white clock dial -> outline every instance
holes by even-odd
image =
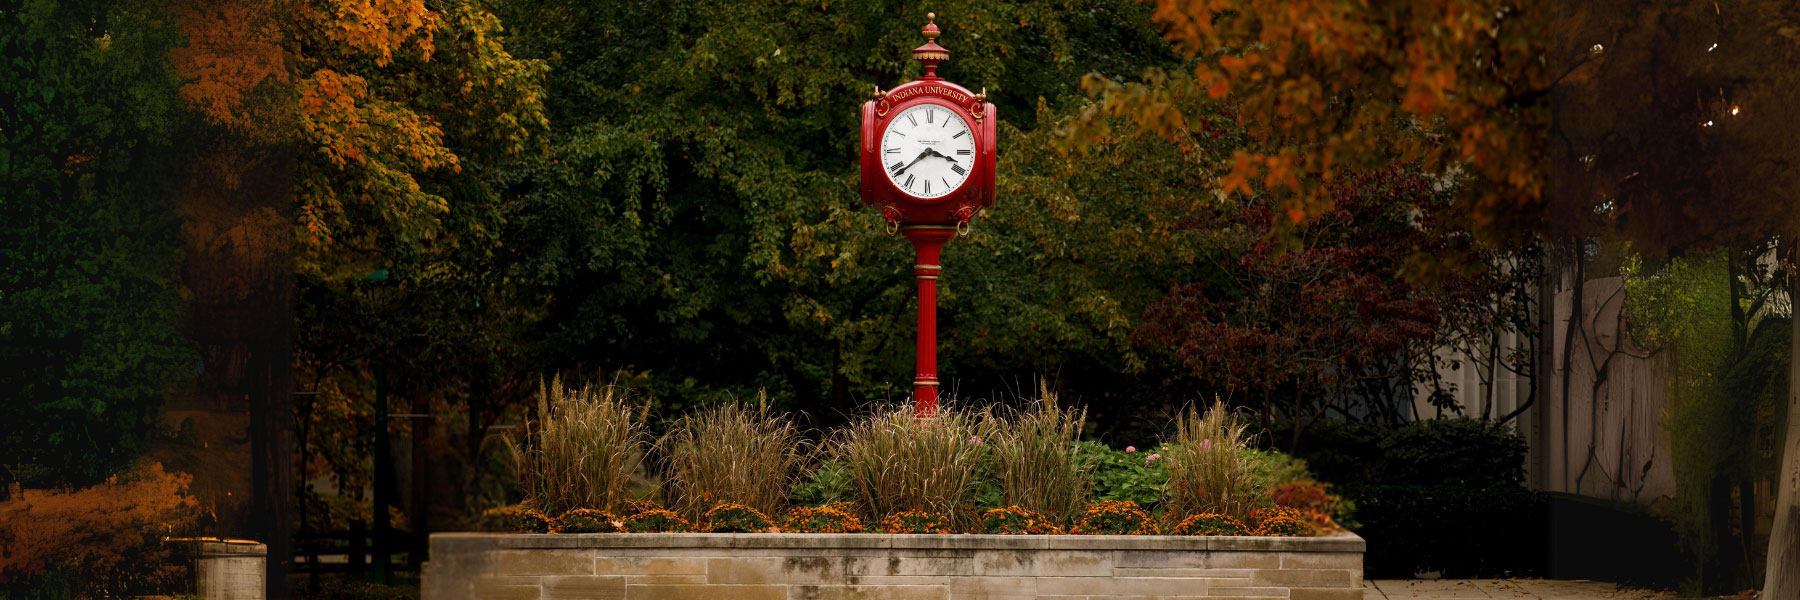
[[[921,103],[904,110],[889,120],[883,133],[880,149],[884,170],[897,187],[913,196],[921,198],[939,198],[956,189],[968,178],[975,160],[975,147],[971,128],[956,112],[943,105],[931,103]]]

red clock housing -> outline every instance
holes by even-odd
[[[917,256],[913,270],[918,285],[918,325],[915,378],[913,382],[915,415],[926,418],[935,414],[939,384],[935,354],[936,285],[943,272],[938,260],[943,245],[958,234],[967,235],[971,218],[995,202],[996,108],[979,94],[937,76],[936,66],[949,58],[949,51],[934,43],[940,34],[933,14],[927,14],[932,21],[922,28],[928,43],[912,51],[925,68],[924,76],[883,93],[877,86],[875,98],[862,106],[860,191],[863,202],[880,209],[891,233],[898,232],[913,243]],[[889,178],[881,148],[884,132],[909,109],[929,102],[962,119],[972,140],[972,148],[963,148],[961,142],[950,143],[951,137],[908,143],[925,148],[907,164],[896,163],[896,173],[905,172],[924,159],[944,160],[958,175],[964,167],[958,157],[969,151],[968,171],[959,182],[939,181],[954,188],[937,196],[930,195],[930,176],[923,179],[925,195],[914,195]],[[929,124],[936,111],[930,111],[925,122]],[[906,185],[913,183],[909,173]],[[949,126],[947,119],[939,127]]]
[[[964,229],[974,215],[994,203],[994,174],[996,131],[995,106],[985,101],[985,90],[978,94],[941,78],[935,73],[938,63],[948,59],[949,51],[934,43],[940,32],[933,22],[923,28],[927,43],[912,52],[925,66],[924,76],[884,92],[877,90],[877,97],[862,106],[860,191],[863,202],[880,209],[891,227],[912,224],[954,225]],[[937,105],[955,114],[969,124],[974,140],[974,153],[969,175],[952,192],[933,198],[921,198],[896,185],[884,173],[885,167],[880,147],[882,135],[891,121],[913,106],[928,103]]]

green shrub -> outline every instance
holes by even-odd
[[[793,505],[808,506],[819,506],[847,500],[853,496],[854,492],[850,475],[846,465],[842,461],[828,459],[821,462],[811,473],[794,484],[790,499]]]
[[[1248,529],[1242,521],[1232,516],[1210,513],[1204,513],[1187,516],[1169,531],[1173,535],[1232,536],[1247,535]]]
[[[481,528],[488,531],[532,533],[547,533],[551,531],[553,521],[542,512],[536,509],[529,503],[489,509],[483,512],[478,521]]]
[[[1148,452],[1128,452],[1112,449],[1101,443],[1082,441],[1073,444],[1073,455],[1077,464],[1092,471],[1093,490],[1091,499],[1099,501],[1130,501],[1146,507],[1160,507],[1166,498],[1166,487],[1168,480],[1167,460],[1160,450]]]
[[[954,515],[965,506],[973,505],[979,467],[986,457],[990,428],[986,414],[941,407],[935,417],[916,418],[910,405],[881,410],[856,421],[840,432],[833,452],[847,466],[859,505],[874,514],[892,514],[910,511],[921,511],[938,515]]]
[[[795,533],[861,533],[864,528],[862,522],[851,512],[841,506],[797,507],[790,510],[783,522],[784,531]]]
[[[1086,535],[1154,535],[1160,532],[1154,519],[1134,502],[1124,501],[1102,501],[1090,507],[1078,516],[1070,530],[1071,534]]]
[[[1015,506],[1046,515],[1059,522],[1068,520],[1087,505],[1092,495],[1093,469],[1074,460],[1071,444],[1080,438],[1085,418],[1083,411],[1058,409],[1055,395],[1046,388],[1041,400],[998,424],[991,447],[994,475],[1004,505]]]
[[[644,408],[630,405],[615,386],[564,389],[558,376],[547,388],[539,384],[537,420],[527,420],[523,441],[508,440],[522,494],[540,510],[556,514],[574,508],[611,509],[627,499],[627,485],[643,461],[647,440]]]
[[[1176,418],[1176,436],[1161,449],[1169,471],[1167,517],[1176,522],[1190,514],[1211,513],[1231,515],[1242,520],[1248,517],[1250,510],[1268,502],[1265,490],[1255,474],[1256,462],[1244,453],[1247,426],[1238,422],[1221,402],[1216,402],[1202,415],[1192,406]]]
[[[975,531],[982,534],[999,535],[1011,535],[1030,534],[1035,535],[1064,533],[1056,520],[1049,516],[1017,506],[1008,506],[983,512],[978,519]]]
[[[888,516],[881,521],[881,527],[883,532],[891,534],[946,534],[953,533],[953,526],[950,518],[944,514],[927,511],[903,511]]]
[[[1355,504],[1356,533],[1371,541],[1364,565],[1369,578],[1408,577],[1419,571],[1438,571],[1446,577],[1490,577],[1531,574],[1543,569],[1543,534],[1548,528],[1547,499],[1523,486],[1526,447],[1523,438],[1508,428],[1466,418],[1427,420],[1394,427],[1371,423],[1323,421],[1307,429],[1304,445],[1295,451],[1321,480],[1333,482],[1335,491]],[[1509,531],[1515,535],[1494,537],[1493,531]]]
[[[672,509],[689,518],[699,518],[703,512],[720,503],[744,504],[765,514],[779,514],[785,507],[800,467],[808,452],[809,445],[794,424],[784,417],[771,414],[764,396],[760,395],[755,408],[733,403],[704,409],[681,418],[666,439],[669,450],[665,491]]]
[[[703,521],[706,531],[718,533],[759,533],[768,532],[775,524],[763,513],[749,506],[735,503],[721,503],[705,513]]]
[[[1258,508],[1251,511],[1251,535],[1264,536],[1308,536],[1314,534],[1314,527],[1311,520],[1300,510],[1279,505]]]
[[[1243,453],[1253,466],[1253,475],[1261,488],[1271,490],[1294,483],[1315,481],[1309,471],[1306,461],[1279,451],[1244,448]]]
[[[554,525],[554,530],[559,533],[618,533],[623,531],[623,523],[620,518],[607,511],[583,508],[570,510],[557,518]]]
[[[675,512],[664,509],[651,509],[641,511],[627,517],[623,521],[625,530],[632,533],[679,533],[692,532],[694,528],[692,524]]]

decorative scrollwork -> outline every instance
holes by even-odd
[[[885,117],[891,108],[887,99],[884,97],[877,102],[877,110],[876,115],[879,117]]]
[[[886,234],[890,237],[894,237],[897,233],[900,225],[899,222],[901,215],[898,209],[891,205],[881,206],[884,219],[886,220]]]

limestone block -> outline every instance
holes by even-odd
[[[592,551],[574,550],[497,550],[487,554],[490,561],[487,567],[489,574],[512,576],[545,575],[595,575],[595,559]]]
[[[812,586],[790,586],[788,600],[948,600],[948,590],[947,586],[866,586],[858,585]]]
[[[1256,571],[1252,577],[1252,581],[1259,586],[1306,587],[1334,587],[1349,588],[1361,590],[1360,571],[1317,569],[1269,569]]]
[[[621,576],[601,576],[585,575],[583,576],[558,576],[542,578],[543,598],[547,600],[623,600],[627,577]]]
[[[1301,587],[1291,588],[1289,598],[1293,600],[1362,600],[1365,591],[1359,586],[1351,588],[1309,588]]]
[[[1104,576],[1111,575],[1114,553],[1109,551],[1078,551],[1070,550],[1046,551],[984,551],[976,553],[974,566],[976,575],[1017,576],[1039,575],[1044,576]]]
[[[950,600],[1035,600],[1038,596],[1037,577],[972,576],[952,578],[949,586]]]
[[[788,600],[788,586],[776,585],[724,585],[702,584],[671,584],[669,585],[626,585],[625,600]]]
[[[1362,554],[1345,552],[1282,552],[1281,557],[1281,568],[1316,569],[1362,569]]]
[[[595,559],[595,574],[602,575],[702,575],[706,573],[707,564],[705,559],[696,557],[632,557],[600,556]]]

